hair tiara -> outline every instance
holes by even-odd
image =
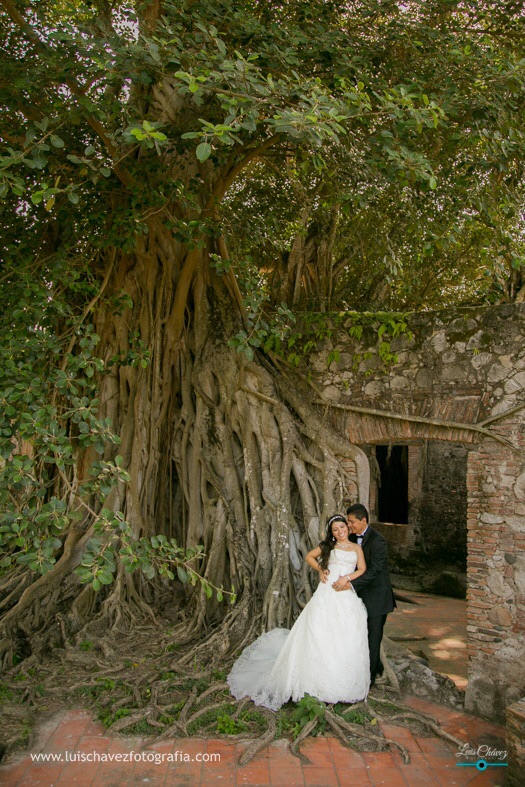
[[[346,525],[347,521],[347,520],[345,516],[340,514],[336,514],[329,518],[328,522],[328,526],[329,526],[335,521],[339,521],[337,520],[344,522]]]

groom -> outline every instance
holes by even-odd
[[[366,573],[351,582],[354,589],[365,604],[368,614],[368,636],[370,656],[371,686],[373,686],[376,678],[383,673],[384,667],[380,658],[380,649],[385,621],[388,613],[393,611],[396,605],[391,585],[388,569],[388,549],[386,540],[380,533],[370,527],[368,510],[363,504],[354,504],[347,509],[347,519],[349,530],[349,540],[362,546],[367,566]],[[349,589],[350,581],[345,579],[346,585],[341,589]]]

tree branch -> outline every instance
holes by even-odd
[[[54,53],[44,40],[43,42],[31,26],[18,11],[12,0],[0,0],[1,4],[11,18],[20,28],[29,40],[41,51],[47,55]],[[115,158],[117,151],[105,129],[98,119],[89,112],[82,108],[83,113],[88,123],[102,141],[107,149],[111,157]],[[87,88],[82,88],[76,80],[71,78],[64,78],[64,83],[71,91],[74,96],[78,98],[83,97]],[[113,168],[114,173],[121,181],[125,185],[129,185],[134,181],[128,170],[114,163]]]
[[[248,149],[245,155],[227,171],[225,175],[218,180],[212,192],[209,202],[209,208],[221,201],[236,178],[240,173],[249,163],[271,147],[279,137],[277,133],[268,138],[256,148]],[[243,145],[241,152],[247,148]]]

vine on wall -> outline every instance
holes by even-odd
[[[362,343],[370,349],[354,355],[353,363],[354,369],[364,360],[377,354],[385,365],[397,363],[398,357],[391,347],[392,340],[402,335],[409,340],[414,337],[409,325],[409,312],[369,312],[343,311],[335,313],[302,313],[297,318],[282,304],[272,322],[259,315],[250,322],[247,329],[238,333],[229,343],[252,360],[255,348],[262,348],[266,353],[271,353],[295,368],[305,368],[312,356],[322,351],[322,344],[327,340],[343,343],[347,336]],[[327,367],[340,360],[340,351],[335,347],[327,351],[326,360]]]

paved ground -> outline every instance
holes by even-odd
[[[437,672],[447,675],[456,683],[457,687],[464,690],[467,684],[466,602],[464,600],[435,596],[410,591],[399,591],[404,598],[410,599],[413,603],[398,600],[398,606],[394,613],[388,616],[385,632],[390,637],[402,640],[402,644],[416,652],[422,652],[428,659],[430,667]]]
[[[370,785],[421,787],[428,785],[504,785],[506,767],[491,764],[483,770],[483,755],[476,752],[480,746],[488,746],[493,750],[505,750],[505,731],[502,727],[419,698],[410,698],[409,705],[432,715],[439,720],[443,729],[468,744],[476,753],[469,757],[460,756],[457,747],[440,739],[414,736],[404,728],[391,725],[381,726],[385,735],[403,744],[410,753],[411,762],[405,765],[398,751],[360,754],[346,749],[333,738],[310,739],[301,747],[312,763],[304,766],[289,752],[287,741],[277,741],[260,753],[248,766],[240,767],[237,760],[247,744],[231,743],[218,739],[183,739],[171,740],[149,747],[143,739],[109,735],[88,711],[79,709],[63,711],[37,726],[37,733],[29,751],[18,755],[0,768],[0,784],[9,787],[27,787],[59,785],[78,785],[93,787],[131,785],[135,784],[204,787],[210,784],[221,784],[233,787],[244,785],[355,787]],[[419,604],[402,603],[388,622],[388,634],[405,639],[405,645],[428,654],[432,668],[451,676],[459,686],[466,684],[466,671],[464,602],[414,593],[403,593]],[[495,758],[485,757],[492,764]]]
[[[167,741],[147,748],[141,738],[108,737],[100,723],[94,721],[90,712],[78,710],[60,712],[42,725],[29,753],[0,768],[0,783],[9,787],[34,787],[38,785],[80,785],[92,787],[147,784],[156,787],[167,785],[199,787],[216,784],[238,787],[242,785],[271,785],[275,787],[313,786],[325,787],[375,785],[421,787],[429,785],[503,785],[505,768],[491,766],[480,772],[474,764],[477,758],[457,758],[457,747],[440,739],[416,737],[402,727],[383,725],[385,735],[402,743],[410,753],[410,763],[405,765],[398,751],[363,754],[348,750],[333,738],[310,739],[301,748],[311,761],[311,765],[303,765],[289,752],[287,741],[277,741],[258,755],[248,766],[241,767],[236,764],[246,744],[233,744],[217,739],[181,739]],[[431,713],[441,722],[443,729],[477,748],[483,744],[504,750],[504,729],[420,699],[412,698],[411,706]]]

